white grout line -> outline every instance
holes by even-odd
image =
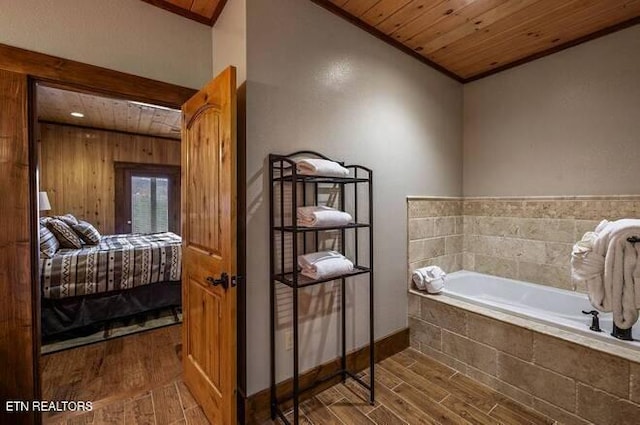
[[[496,403],[487,413],[487,415],[491,415],[490,414],[498,405],[498,403]]]
[[[150,391],[150,396],[152,404],[153,413],[154,417],[154,423],[157,424],[157,417],[155,403],[153,395],[153,391],[154,390]],[[186,421],[186,419],[184,414],[184,410],[182,413],[183,419],[184,417]]]

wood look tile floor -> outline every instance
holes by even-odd
[[[113,424],[126,425],[173,425],[208,424],[207,420],[180,378],[180,326],[174,326],[45,356],[42,362],[44,399],[92,400],[95,409],[88,413],[56,415],[45,418],[45,425]],[[380,362],[376,370],[376,403],[372,406],[368,404],[365,390],[351,380],[333,387],[302,403],[300,424],[327,425],[416,425],[420,424],[465,425],[555,425],[555,421],[514,401],[499,393],[412,349],[406,350]],[[281,421],[267,421],[263,425],[280,425]],[[362,374],[364,380],[370,379],[366,374]]]
[[[302,403],[300,423],[319,425],[329,424],[350,425],[412,425],[416,424],[441,425],[553,425],[557,422],[503,395],[412,349],[408,349],[378,363],[376,370],[376,403],[372,406],[368,403],[366,391],[354,382],[349,380],[344,384],[339,384]],[[266,424],[280,424],[280,421],[270,421]],[[368,381],[367,374],[362,374],[363,378]],[[286,417],[291,418],[290,412]]]

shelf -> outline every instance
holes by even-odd
[[[290,226],[286,226],[282,227],[278,226],[272,228],[277,231],[292,232],[305,232],[326,231],[347,229],[360,228],[367,228],[371,225],[364,223],[350,223],[350,224],[339,226],[316,227],[296,226],[298,227]]]
[[[368,273],[372,270],[366,267],[356,265],[352,272],[323,279],[315,280],[303,275],[298,271],[298,280],[297,287],[300,288],[341,279]],[[294,288],[293,277],[293,273],[276,274],[273,279],[281,283]]]
[[[312,183],[335,183],[339,184],[358,183],[366,183],[371,181],[367,178],[341,177],[313,176],[311,175],[302,175],[298,174],[295,179],[299,182]],[[287,175],[280,177],[274,177],[272,181],[282,181],[289,182],[293,181],[293,175]]]
[[[302,396],[323,383],[351,378],[365,390],[371,403],[375,400],[375,386],[368,384],[347,369],[348,334],[347,329],[347,285],[368,288],[369,334],[369,375],[371,382],[375,382],[374,336],[374,277],[373,268],[374,258],[373,237],[362,238],[358,229],[362,227],[364,233],[372,234],[373,226],[373,170],[360,165],[347,165],[339,161],[333,161],[349,170],[347,175],[338,177],[300,174],[297,169],[297,160],[304,158],[314,158],[332,161],[327,156],[311,151],[299,151],[287,155],[269,154],[269,186],[270,292],[270,409],[272,419],[279,418],[287,425],[299,425],[302,418],[298,415]],[[335,281],[340,288],[338,299],[333,300],[340,307],[340,370],[310,383],[300,377],[300,323],[301,318],[299,289]],[[303,275],[298,269],[296,256],[310,249],[311,242],[315,242],[318,251],[320,235],[339,236],[340,246],[352,256],[355,263],[365,264],[369,267],[356,264],[351,272],[316,280]],[[291,310],[293,375],[278,395],[277,370],[279,349],[276,336],[279,317],[278,308],[283,301]],[[320,205],[322,201],[343,211],[348,204],[353,206],[352,223],[339,226],[308,227],[299,225],[297,208],[304,205]],[[283,412],[284,406],[288,408],[293,404],[294,417],[290,422]],[[281,298],[279,283],[293,289]],[[336,234],[322,232],[340,231]],[[360,279],[348,279],[360,275]],[[284,220],[288,212],[290,217]]]

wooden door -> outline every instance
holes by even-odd
[[[183,105],[182,162],[183,286],[183,351],[184,381],[213,425],[230,425],[236,423],[236,218],[236,73],[234,67],[229,67]]]

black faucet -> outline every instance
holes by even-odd
[[[632,328],[627,329],[623,329],[619,328],[614,324],[613,326],[613,330],[611,334],[614,337],[618,339],[629,341],[633,341],[632,330]]]
[[[582,311],[583,314],[592,315],[592,323],[590,327],[590,330],[597,332],[602,332],[602,331],[599,325],[599,312],[595,310],[591,310],[593,311]]]

